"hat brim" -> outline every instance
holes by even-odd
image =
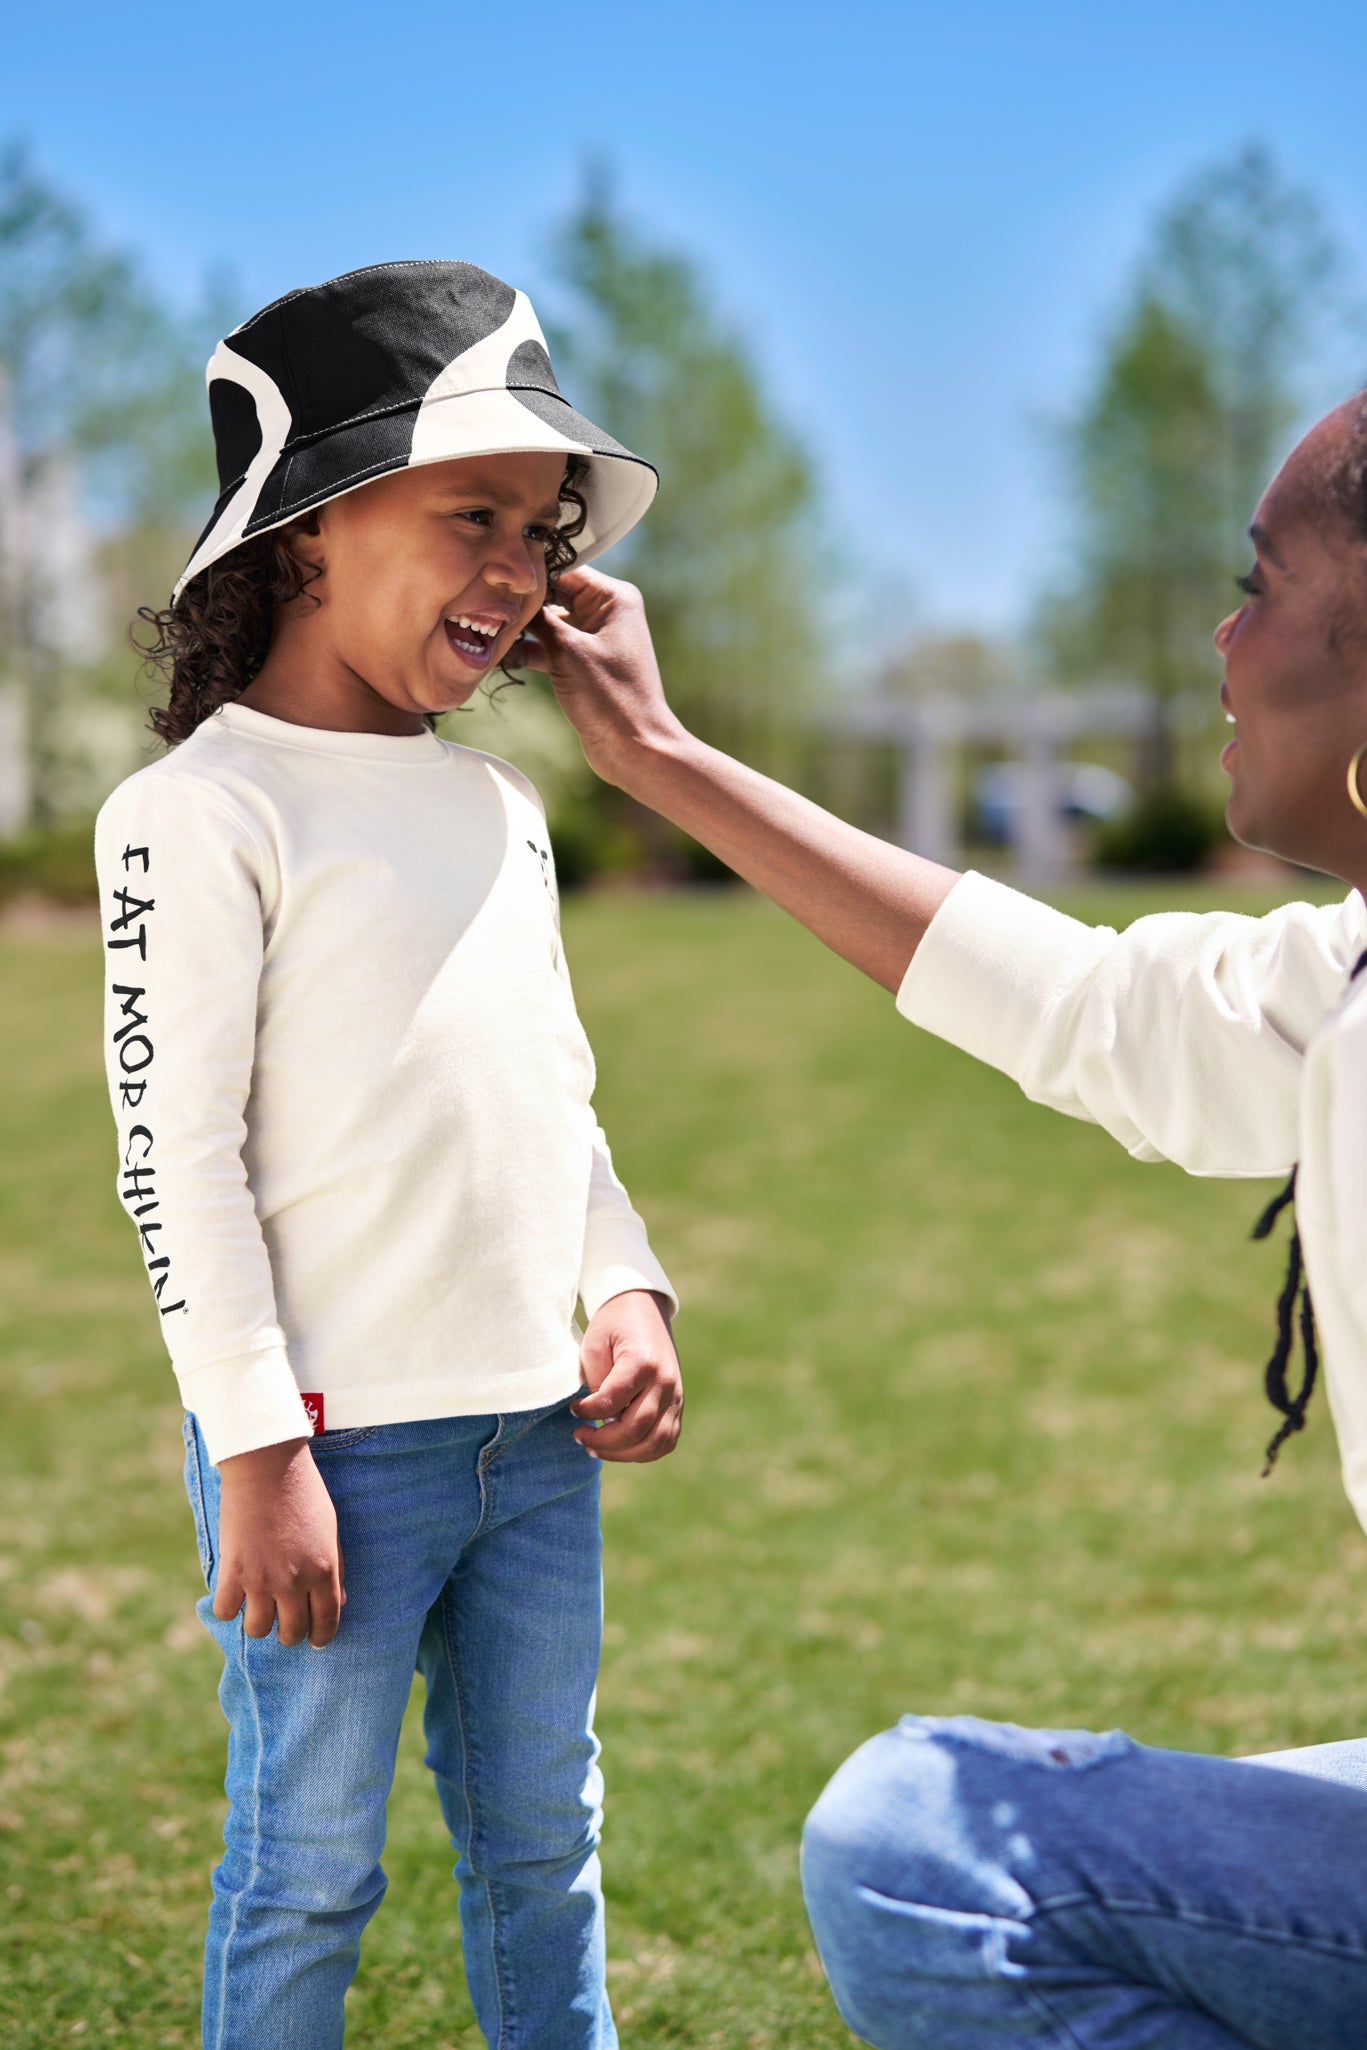
[[[545,451],[583,458],[588,470],[578,487],[585,499],[586,522],[574,545],[578,563],[600,555],[624,537],[649,508],[658,486],[658,473],[551,390],[500,386],[428,400],[424,404],[353,421],[307,442],[285,445],[265,475],[254,480],[251,469],[222,495],[172,595],[176,599],[194,576],[244,542],[394,471],[472,457]]]

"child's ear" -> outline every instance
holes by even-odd
[[[282,537],[283,544],[302,569],[310,582],[321,576],[325,567],[325,555],[322,514],[324,508],[316,508],[292,523],[286,528]]]

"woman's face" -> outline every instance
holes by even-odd
[[[1242,842],[1355,883],[1367,876],[1367,823],[1350,807],[1345,779],[1348,760],[1367,736],[1367,544],[1355,536],[1348,514],[1333,510],[1326,483],[1348,445],[1362,402],[1353,401],[1328,416],[1298,445],[1265,493],[1252,524],[1255,564],[1243,582],[1245,602],[1218,627],[1214,643],[1226,666],[1221,699],[1236,728],[1220,759],[1232,783],[1226,811],[1230,830]]]

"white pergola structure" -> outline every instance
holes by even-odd
[[[901,699],[880,696],[854,701],[839,715],[841,733],[893,743],[898,755],[897,843],[928,858],[956,866],[959,856],[957,756],[968,742],[1006,746],[1021,766],[1022,802],[1015,850],[1019,874],[1032,881],[1044,881],[1068,870],[1071,851],[1065,822],[1059,817],[1057,763],[1062,752],[1084,736],[1109,734],[1138,737],[1152,721],[1148,694],[1132,686],[1112,685],[1071,692],[938,695]]]

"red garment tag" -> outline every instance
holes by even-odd
[[[325,1430],[324,1411],[324,1397],[322,1393],[301,1392],[301,1398],[311,1423],[314,1435],[322,1434]]]

